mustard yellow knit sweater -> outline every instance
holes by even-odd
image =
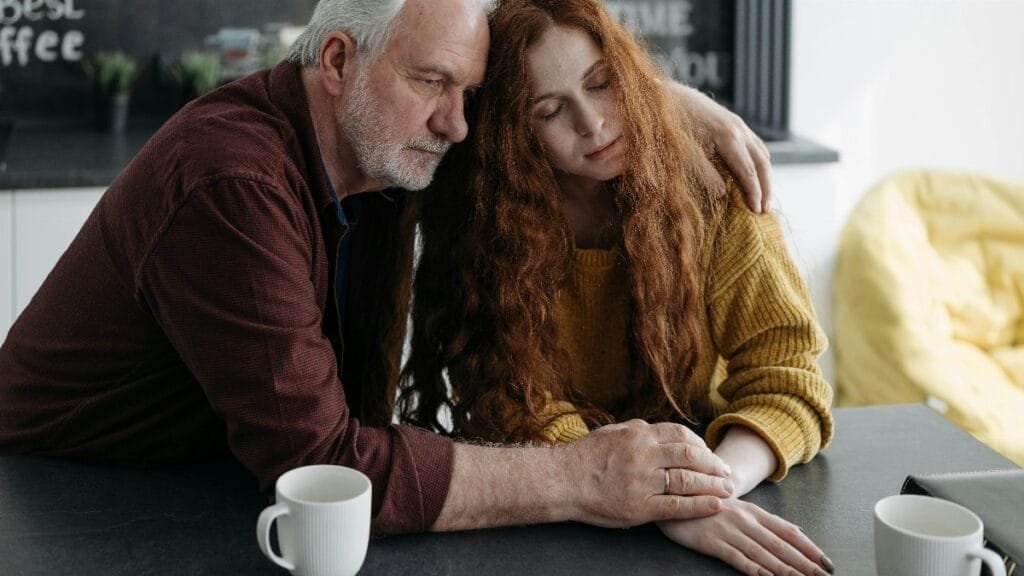
[[[705,279],[703,317],[705,354],[691,381],[680,385],[702,387],[692,411],[704,422],[709,422],[705,441],[714,449],[731,425],[744,425],[762,436],[774,451],[779,465],[770,480],[782,480],[791,465],[808,461],[831,440],[834,428],[831,413],[832,389],[822,376],[817,361],[827,342],[815,319],[808,292],[787,251],[783,234],[774,215],[754,215],[744,206],[741,194],[733,185],[729,195],[707,221],[705,246],[700,256],[700,268]],[[573,385],[594,403],[606,408],[620,403],[631,395],[628,322],[630,306],[624,266],[615,250],[576,250],[570,282],[559,294],[556,309],[563,344],[573,360]],[[554,402],[543,411],[550,415],[562,413],[543,433],[551,443],[570,441],[589,432],[585,424],[567,402]]]

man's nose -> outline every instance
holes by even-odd
[[[456,143],[463,141],[468,134],[468,124],[464,112],[464,96],[460,93],[456,93],[439,102],[437,108],[431,117],[428,126],[433,133],[445,137],[449,142]]]

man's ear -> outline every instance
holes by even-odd
[[[355,41],[346,32],[335,31],[328,34],[321,46],[319,63],[320,79],[325,91],[333,97],[341,96],[346,74],[355,75],[356,47]]]

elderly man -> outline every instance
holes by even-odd
[[[112,185],[0,348],[0,451],[151,464],[231,453],[269,489],[282,472],[302,464],[331,463],[356,467],[373,479],[373,527],[376,535],[571,519],[605,526],[625,526],[661,519],[713,514],[731,489],[727,468],[684,426],[635,422],[609,426],[563,448],[468,446],[420,429],[391,425],[394,388],[406,312],[411,251],[404,193],[386,188],[424,189],[448,146],[465,138],[464,98],[484,77],[489,32],[481,0],[322,0],[288,62],[231,84],[194,103],[167,122]],[[755,139],[723,140],[754,152],[732,156],[749,165],[765,161]],[[726,131],[741,129],[727,112],[711,109],[713,124]],[[740,169],[756,192],[757,170]]]

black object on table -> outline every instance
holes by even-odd
[[[255,479],[234,462],[226,461],[146,470],[33,457],[0,456],[0,576],[105,575],[286,575],[262,556],[255,541],[256,518],[267,502],[259,492]],[[872,506],[879,498],[898,493],[906,475],[993,469],[1015,469],[1015,465],[921,405],[836,409],[836,437],[832,445],[810,464],[796,467],[780,485],[764,484],[746,498],[801,526],[836,564],[838,575],[873,575]],[[572,523],[450,533],[412,535],[372,541],[361,575],[588,574],[665,574],[712,575],[737,573],[723,563],[694,553],[668,541],[652,525],[626,530],[603,529]]]

